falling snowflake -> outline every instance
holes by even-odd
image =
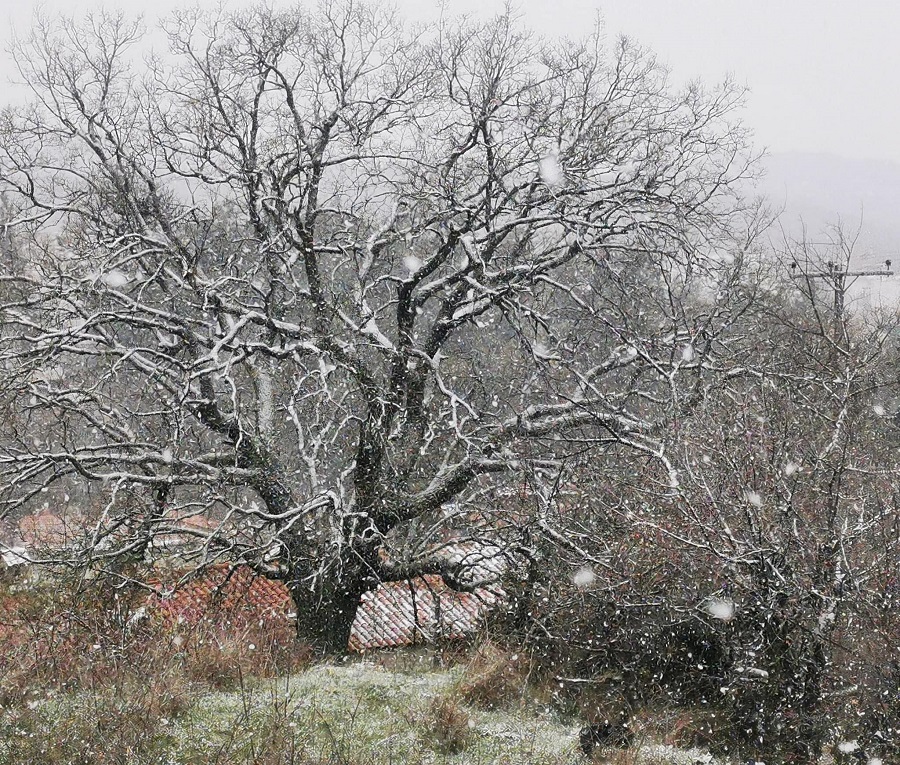
[[[711,598],[706,601],[704,609],[712,618],[728,621],[733,618],[735,608],[733,602],[729,600],[720,598]]]
[[[595,580],[595,574],[593,570],[590,566],[584,566],[575,573],[572,581],[576,588],[581,589],[585,589],[591,586]]]
[[[127,274],[119,270],[113,270],[102,275],[101,278],[104,284],[114,289],[118,289],[124,287],[129,283],[130,279]]]
[[[762,507],[763,503],[763,499],[760,493],[751,490],[746,492],[745,496],[748,503],[758,508]]]
[[[793,461],[789,461],[785,466],[784,471],[786,476],[791,476],[798,472],[802,468],[799,464]]]
[[[684,362],[690,362],[694,360],[695,354],[693,346],[690,344],[684,346],[681,352],[681,357]]]
[[[422,265],[422,260],[418,257],[414,255],[406,255],[403,259],[403,263],[411,275],[413,275],[421,269]]]
[[[874,414],[880,417],[886,415],[886,410],[881,404],[877,404],[873,406],[873,410]]]
[[[561,185],[565,181],[565,176],[556,155],[548,155],[540,160],[539,167],[539,174],[541,179],[547,186],[554,187]]]

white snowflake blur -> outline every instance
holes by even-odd
[[[585,589],[591,586],[594,582],[596,577],[593,569],[589,566],[582,566],[574,575],[572,581],[576,588],[581,589]]]
[[[724,621],[728,621],[733,618],[735,609],[733,601],[722,598],[709,598],[705,604],[705,611],[712,617]]]
[[[540,160],[539,167],[539,174],[542,181],[548,186],[553,187],[559,186],[565,181],[565,176],[559,161],[555,155],[548,155]]]

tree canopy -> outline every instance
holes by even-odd
[[[323,648],[342,650],[361,595],[381,583],[432,572],[460,590],[481,584],[474,568],[440,553],[442,543],[485,541],[513,552],[525,542],[497,490],[511,485],[552,483],[569,455],[600,447],[662,466],[663,483],[675,483],[666,423],[690,410],[724,371],[729,329],[753,299],[743,274],[759,221],[741,191],[754,166],[747,134],[736,118],[743,93],[732,85],[675,87],[654,57],[623,38],[608,46],[598,28],[580,43],[538,40],[507,14],[486,23],[451,21],[415,29],[373,4],[326,2],[315,9],[176,12],[164,25],[169,52],[141,58],[142,26],[120,14],[42,21],[15,54],[33,96],[29,106],[4,111],[0,125],[0,188],[6,201],[6,229],[20,254],[0,275],[0,363],[5,397],[16,404],[0,443],[0,507],[9,517],[68,491],[86,519],[79,558],[105,568],[153,554],[155,539],[191,534],[190,558],[239,561],[287,584],[298,606],[298,632]]]

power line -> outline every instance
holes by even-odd
[[[854,282],[858,277],[889,277],[895,275],[891,269],[892,259],[885,259],[883,269],[857,270],[849,271],[849,266],[842,268],[833,261],[826,261],[824,270],[814,272],[804,271],[797,273],[799,265],[795,259],[790,266],[792,279],[805,280],[821,279],[830,282],[833,291],[835,328],[839,328],[844,309],[844,297],[848,287],[847,280],[851,278]]]

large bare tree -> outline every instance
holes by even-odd
[[[733,86],[674,88],[654,58],[624,39],[607,49],[599,30],[582,42],[542,42],[525,33],[508,14],[486,23],[451,22],[413,30],[376,6],[326,2],[316,9],[257,7],[242,13],[179,11],[165,25],[169,52],[148,58],[140,25],[118,15],[40,22],[16,51],[21,74],[34,95],[29,107],[5,111],[0,129],[0,182],[9,210],[7,222],[29,265],[2,275],[11,296],[0,308],[3,384],[18,397],[22,416],[3,433],[0,471],[3,513],[16,514],[65,489],[92,522],[79,550],[93,566],[149,556],[174,532],[194,535],[196,559],[242,561],[287,584],[298,607],[298,634],[326,650],[343,650],[361,595],[381,582],[436,572],[456,589],[478,586],[486,568],[441,553],[439,543],[480,533],[509,536],[515,530],[489,492],[506,483],[553,474],[563,451],[604,443],[667,464],[660,423],[696,398],[715,369],[705,361],[745,296],[731,289],[752,220],[738,190],[753,168],[745,132],[733,118],[742,96]],[[684,296],[699,295],[704,310],[685,311]]]

